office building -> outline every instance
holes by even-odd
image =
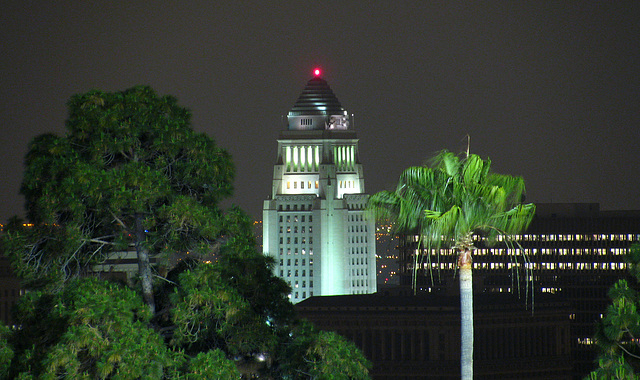
[[[628,277],[624,256],[632,244],[640,242],[640,211],[600,211],[598,203],[569,203],[565,204],[538,204],[535,218],[527,231],[510,241],[503,239],[493,246],[489,246],[481,239],[476,239],[473,260],[474,292],[478,294],[513,293],[525,297],[532,294],[552,294],[566,301],[573,311],[568,316],[571,323],[571,344],[575,378],[580,379],[592,370],[597,352],[593,339],[595,325],[605,311],[610,301],[607,295],[609,288],[620,279]],[[457,262],[455,253],[445,249],[438,254],[434,251],[418,260],[418,289],[424,292],[440,294],[444,293],[455,294],[458,288],[458,280],[455,274]],[[400,284],[411,285],[417,238],[413,236],[401,239],[399,258]],[[535,298],[527,300],[535,305]]]
[[[316,71],[314,77],[309,81],[288,115],[286,129],[281,132],[277,142],[277,158],[274,166],[271,196],[263,202],[263,253],[274,257],[276,274],[288,282],[292,288],[291,301],[295,303],[315,295],[371,294],[376,291],[375,232],[375,221],[366,218],[365,211],[368,196],[365,192],[363,168],[359,160],[357,136],[348,113],[341,105],[326,81]]]

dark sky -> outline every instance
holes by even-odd
[[[269,193],[278,133],[285,127],[282,117],[291,108],[317,64],[342,104],[354,116],[368,193],[392,187],[403,168],[421,163],[439,149],[463,150],[467,134],[471,135],[471,151],[491,158],[496,171],[525,177],[530,202],[600,202],[603,209],[640,209],[640,2],[427,2],[333,1],[223,2],[207,1],[120,2],[96,1],[68,2],[14,1],[4,5],[0,16],[0,119],[2,123],[0,167],[1,186],[0,223],[23,211],[23,199],[18,193],[28,141],[44,132],[63,133],[68,97],[94,89],[116,91],[146,83],[162,94],[176,95],[182,105],[192,110],[194,129],[205,132],[230,151],[238,168],[233,201],[259,219],[263,200]]]

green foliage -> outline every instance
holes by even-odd
[[[25,195],[28,219],[38,228],[8,234],[5,252],[12,257],[16,272],[32,287],[37,288],[46,283],[59,284],[80,274],[93,264],[100,261],[113,251],[133,248],[154,255],[191,251],[208,251],[224,233],[225,218],[217,207],[219,200],[231,194],[234,171],[229,154],[205,135],[194,132],[190,126],[190,112],[178,105],[175,98],[168,96],[157,96],[151,88],[142,86],[115,93],[95,91],[73,96],[68,103],[67,135],[61,137],[50,134],[38,136],[31,142],[26,158],[26,167],[21,192]]]
[[[291,330],[286,343],[281,345],[281,350],[279,354],[281,361],[278,376],[284,379],[333,379],[337,380],[362,379],[369,379],[369,370],[371,364],[354,344],[334,332],[318,331],[308,322],[302,321]]]
[[[193,380],[207,379],[216,380],[225,380],[240,379],[241,377],[240,373],[234,363],[227,359],[222,351],[217,349],[211,351],[199,353],[196,357],[192,358],[190,362],[190,373],[186,374],[186,379]]]
[[[600,352],[597,361],[598,368],[586,378],[591,379],[640,379],[640,343],[638,339],[640,335],[640,298],[637,290],[631,287],[626,279],[620,279],[609,291],[609,297],[612,302],[601,321],[597,325],[595,336],[596,343]],[[640,244],[633,245],[625,258],[629,272],[636,282],[640,282]]]
[[[10,366],[14,355],[13,349],[9,343],[12,336],[11,330],[0,321],[0,378],[7,378],[9,371]]]
[[[337,334],[332,332],[321,331],[307,351],[307,356],[311,362],[311,368],[310,373],[312,378],[321,379],[368,379],[368,368],[370,365],[367,360],[353,344]]]
[[[286,296],[289,290],[282,280],[274,276],[264,263],[264,256],[256,253],[251,257],[229,259],[233,254],[226,252],[216,261],[208,264],[200,264],[179,274],[179,284],[170,298],[173,306],[171,310],[172,320],[176,327],[173,337],[173,344],[184,349],[189,353],[201,351],[213,347],[220,348],[229,354],[234,356],[251,357],[257,353],[273,351],[277,342],[276,336],[278,328],[287,326],[292,320],[293,308]],[[230,261],[236,264],[243,263],[241,271],[227,265]]]
[[[254,325],[250,306],[238,293],[235,289],[222,280],[215,265],[200,265],[193,270],[188,270],[180,275],[180,286],[176,290],[173,299],[175,306],[172,311],[172,318],[177,327],[173,338],[176,345],[185,346],[189,352],[194,350],[199,351],[207,347],[218,347],[227,349],[233,354],[256,351],[259,347],[252,346],[258,342],[244,339],[244,334],[253,334]]]
[[[402,174],[395,191],[383,191],[373,195],[369,200],[368,208],[379,218],[389,218],[394,224],[395,232],[401,234],[416,234],[420,236],[419,243],[428,248],[440,248],[443,244],[452,246],[457,253],[461,285],[461,318],[462,322],[461,337],[461,366],[463,379],[473,378],[473,327],[472,290],[469,286],[463,286],[463,282],[472,284],[472,253],[474,249],[473,236],[480,233],[491,241],[502,235],[508,236],[519,233],[527,228],[534,216],[535,208],[533,204],[520,204],[524,198],[525,186],[522,178],[492,173],[490,161],[468,153],[462,157],[443,150],[427,166],[407,168]],[[418,255],[415,255],[413,285],[417,288]]]
[[[491,162],[473,154],[461,158],[450,152],[444,151],[431,160],[430,166],[414,167],[408,168],[402,173],[395,191],[382,191],[372,196],[369,202],[369,208],[380,218],[390,218],[394,223],[395,233],[415,233],[420,235],[423,243],[435,247],[450,241],[458,249],[472,249],[471,236],[479,232],[490,238],[494,238],[501,234],[516,234],[527,228],[533,217],[536,207],[532,204],[520,204],[524,197],[525,187],[523,178],[491,173]]]
[[[16,331],[12,339],[16,355],[13,361],[10,374],[14,376],[29,374],[38,378],[115,378],[162,378],[167,369],[174,365],[175,355],[166,348],[161,337],[148,325],[151,315],[139,296],[135,292],[114,284],[90,278],[75,280],[58,293],[30,292],[18,303],[17,322],[24,327]]]
[[[30,144],[21,192],[25,195],[29,228],[14,217],[0,238],[0,250],[11,258],[16,272],[31,290],[16,306],[16,321],[22,328],[11,332],[0,326],[0,376],[22,379],[94,378],[127,379],[131,378],[226,379],[273,376],[283,366],[297,374],[314,371],[319,379],[327,373],[359,373],[359,365],[366,362],[356,347],[330,335],[314,334],[300,346],[308,359],[293,363],[278,355],[283,346],[295,346],[290,327],[295,323],[294,310],[287,296],[290,290],[286,283],[273,275],[273,259],[258,253],[250,219],[238,207],[222,212],[217,202],[231,194],[234,171],[229,154],[204,135],[196,133],[189,127],[190,113],[169,96],[159,97],[149,87],[137,87],[121,92],[109,93],[94,91],[70,98],[66,136],[48,134],[36,137]],[[92,266],[118,251],[135,249],[139,260],[139,284],[129,284],[133,289],[85,277]],[[169,258],[179,260],[177,268],[168,268],[166,281],[151,282],[165,271],[152,273],[149,256],[168,266]],[[331,360],[333,369],[322,365],[322,360]],[[335,362],[340,355],[354,362]]]

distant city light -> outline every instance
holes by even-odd
[[[322,71],[318,68],[314,69],[314,75],[316,76],[320,76],[321,72]]]

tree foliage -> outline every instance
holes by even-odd
[[[352,342],[333,332],[319,331],[310,323],[304,320],[298,323],[290,332],[285,344],[279,346],[279,357],[287,359],[281,361],[277,374],[278,378],[286,379],[341,380],[350,380],[369,379],[368,372],[371,364]]]
[[[490,242],[500,236],[516,234],[526,229],[533,218],[536,207],[532,204],[521,204],[524,198],[525,186],[522,178],[492,172],[490,159],[484,160],[477,155],[467,153],[461,157],[444,150],[431,160],[430,165],[408,168],[402,173],[395,191],[381,191],[370,198],[369,207],[378,217],[393,221],[396,234],[418,234],[420,244],[427,248],[439,248],[443,245],[450,246],[457,252],[458,258],[461,304],[461,361],[462,379],[473,378],[473,312],[472,289],[472,256],[475,249],[473,237],[480,234]],[[413,284],[415,289],[419,255],[415,255]]]
[[[535,210],[535,204],[520,204],[524,200],[525,186],[523,178],[495,173],[491,171],[491,159],[483,160],[480,156],[473,154],[461,157],[447,151],[443,151],[430,160],[430,165],[408,168],[401,175],[395,191],[380,191],[371,197],[369,205],[378,218],[388,218],[394,222],[394,232],[402,234],[407,233],[419,235],[424,244],[436,248],[448,243],[459,251],[475,248],[470,238],[475,234],[481,234],[490,240],[500,235],[518,233],[527,228],[533,217]]]
[[[338,355],[356,362],[331,365],[333,370],[367,374],[366,368],[350,368],[366,361],[355,347],[330,334],[308,333],[303,352],[315,347],[308,360],[297,362],[278,353],[296,344],[294,309],[288,298],[290,287],[273,274],[273,259],[258,252],[249,217],[235,206],[223,212],[217,205],[221,199],[231,194],[234,171],[229,154],[204,135],[195,133],[189,125],[190,113],[169,96],[158,97],[149,87],[136,87],[122,92],[109,93],[94,91],[70,98],[66,135],[61,137],[50,134],[39,136],[30,144],[21,192],[25,195],[28,226],[16,217],[11,220],[0,239],[0,250],[12,259],[13,268],[31,291],[19,301],[15,310],[16,331],[0,326],[0,375],[12,378],[199,379],[279,378],[284,367],[295,373],[310,372],[309,362],[320,368],[323,360],[336,360]],[[90,277],[92,266],[122,249],[137,251],[139,279],[138,283],[114,284]],[[331,368],[316,370],[319,378]],[[151,258],[157,258],[157,267],[151,266]],[[170,256],[178,265],[168,265]],[[336,349],[326,346],[338,342]]]
[[[14,356],[14,352],[12,347],[9,343],[9,339],[12,337],[10,329],[6,326],[0,321],[0,378],[7,378],[12,360]]]
[[[21,191],[25,195],[28,221],[38,228],[7,235],[5,249],[13,258],[17,273],[33,286],[61,283],[84,272],[90,266],[118,250],[135,249],[138,256],[141,283],[145,300],[153,311],[152,285],[153,275],[149,262],[152,256],[164,258],[177,252],[209,253],[225,233],[226,220],[217,206],[219,200],[231,194],[234,171],[229,154],[216,146],[213,140],[190,127],[190,112],[177,104],[176,98],[157,95],[151,88],[141,86],[114,93],[95,91],[73,96],[68,103],[67,135],[61,137],[50,134],[38,136],[31,142],[26,158],[26,169]]]
[[[119,285],[91,278],[74,280],[60,292],[54,294],[41,291],[30,292],[19,301],[16,321],[24,328],[17,330],[12,340],[16,355],[12,368],[11,375],[29,374],[37,378],[162,378],[165,368],[172,365],[173,359],[171,353],[165,346],[161,337],[148,325],[151,315],[138,294]]]
[[[626,279],[621,279],[611,287],[608,295],[612,302],[608,307],[604,316],[599,322],[596,329],[595,339],[599,352],[597,363],[598,367],[586,379],[640,379],[640,297],[637,290],[637,284],[631,286]],[[624,258],[628,265],[628,271],[636,283],[640,283],[640,244],[635,244]]]

